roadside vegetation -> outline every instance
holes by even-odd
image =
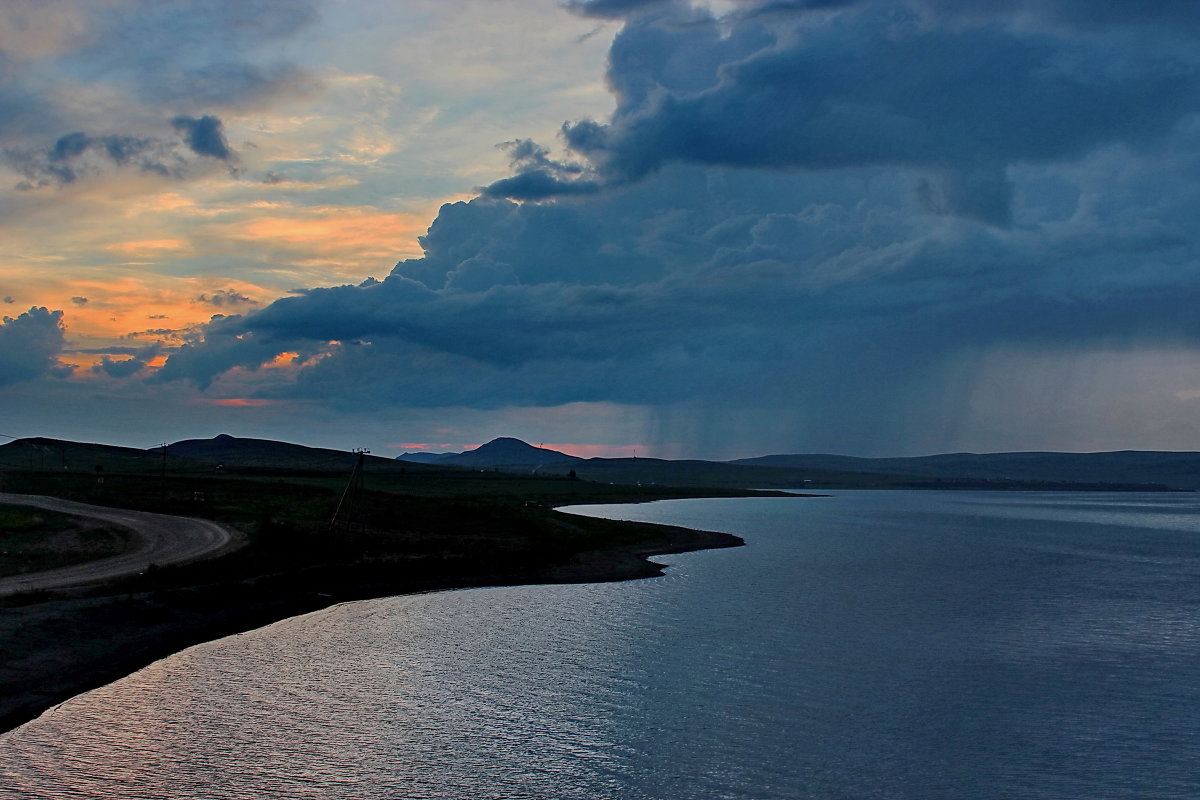
[[[132,540],[129,533],[119,528],[100,525],[59,513],[26,507],[0,504],[0,577],[43,571],[121,554],[130,547]]]

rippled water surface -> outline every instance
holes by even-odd
[[[644,798],[689,800],[799,798],[1198,798],[1200,791],[1200,501],[1191,495],[847,492],[833,498],[675,501],[636,506],[578,507],[576,512],[732,531],[748,539],[745,548],[670,556],[667,578],[616,584],[478,589],[352,603],[191,649],[77,699],[0,739],[0,796],[8,798]]]

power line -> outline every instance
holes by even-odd
[[[371,452],[365,448],[355,448],[353,451],[356,457],[349,481],[336,507],[329,526],[330,533],[337,537],[340,531],[352,539],[358,534],[364,533],[366,526],[362,508],[364,487],[364,479],[363,475],[365,456]]]

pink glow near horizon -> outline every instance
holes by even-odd
[[[387,449],[398,449],[415,452],[436,451],[452,451],[456,452],[468,449],[474,449],[480,445],[456,445],[452,443],[392,443],[387,445]]]
[[[647,449],[644,445],[621,445],[560,443],[546,443],[539,446],[583,458],[626,458],[646,453]]]

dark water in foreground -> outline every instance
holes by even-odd
[[[663,579],[617,584],[480,589],[352,603],[188,650],[74,701],[0,739],[0,797],[29,798],[652,798],[659,800],[810,798],[1197,798],[1200,790],[1200,500],[1191,495],[1152,495],[848,492],[834,498],[676,501],[639,506],[580,508],[583,512],[731,531],[747,537],[749,547],[666,557],[673,566]]]

